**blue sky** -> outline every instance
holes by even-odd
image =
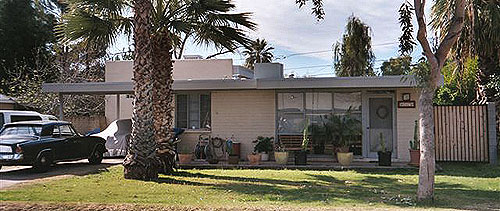
[[[333,59],[332,45],[341,39],[347,19],[353,13],[372,28],[372,45],[376,57],[375,68],[379,68],[383,61],[398,55],[398,38],[401,34],[398,19],[398,10],[403,0],[358,0],[354,1],[336,0],[324,0],[324,7],[326,15],[324,20],[318,21],[310,13],[310,7],[298,9],[294,0],[232,0],[236,5],[237,12],[253,12],[252,18],[258,25],[258,30],[249,32],[251,38],[265,38],[269,44],[275,48],[273,52],[276,57],[275,61],[284,64],[285,74],[293,73],[298,76],[324,77],[329,76],[334,76],[332,67]],[[197,46],[190,43],[183,54],[208,56],[217,52],[215,48],[204,46]],[[233,64],[240,64],[244,63],[244,57],[238,53],[217,56],[216,58],[233,58]],[[129,44],[122,38],[111,51],[116,53]],[[421,51],[418,45],[412,55],[416,61],[420,56]],[[309,52],[317,52],[319,53],[300,54]],[[427,8],[427,12],[431,2],[428,2]]]

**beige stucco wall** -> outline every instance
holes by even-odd
[[[416,104],[416,108],[397,108],[396,113],[397,111],[396,117],[397,123],[396,127],[397,139],[397,157],[398,161],[404,162],[409,161],[409,140],[413,139],[414,129],[414,124],[415,120],[418,120],[418,97],[417,90],[413,88],[406,88],[404,89],[397,89],[396,94],[396,100],[401,102],[403,93],[410,93],[412,102],[414,100]]]
[[[235,140],[241,143],[241,153],[246,161],[246,154],[253,152],[253,142],[257,136],[263,136],[274,137],[275,133],[275,92],[271,90],[254,90],[252,91],[222,91],[212,92],[211,96],[212,100],[212,136],[217,136],[223,138],[228,138],[234,135]]]

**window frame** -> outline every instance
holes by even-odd
[[[211,106],[212,98],[211,92],[182,92],[178,93],[174,93],[175,99],[174,126],[179,128],[191,130],[210,130],[211,127],[211,123],[212,117],[211,111],[212,105]],[[186,120],[184,120],[186,123],[186,127],[179,127],[178,102],[178,96],[179,96],[182,95],[186,96]],[[194,129],[193,128],[189,126],[192,121],[190,117],[192,113],[191,108],[191,100],[190,100],[192,96],[197,96],[198,100],[198,105],[197,103],[198,108],[196,109],[198,114],[198,125],[199,126]],[[202,103],[202,96],[205,96],[203,95],[208,96],[208,109],[207,113],[209,114],[208,118],[206,118],[202,117],[201,111]],[[202,120],[208,121],[208,124],[210,127],[202,126],[203,125]]]

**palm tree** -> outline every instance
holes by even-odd
[[[452,57],[463,67],[464,61],[471,57],[478,56],[479,66],[478,70],[477,85],[478,86],[476,103],[481,104],[487,102],[496,93],[488,91],[486,87],[490,79],[490,76],[497,72],[498,75],[500,68],[500,36],[498,32],[500,31],[500,8],[498,1],[472,0],[466,0],[466,12],[463,31],[456,45],[453,46]],[[455,5],[455,1],[440,0],[436,0],[432,8],[432,20],[431,25],[433,29],[440,32],[443,38],[446,33],[449,29],[449,24],[452,20]]]
[[[159,163],[149,162],[149,170],[155,171],[153,164],[158,166],[162,172],[172,172],[174,165],[174,154],[171,136],[173,125],[172,69],[172,55],[175,49],[181,56],[186,39],[191,36],[197,44],[213,44],[217,48],[224,48],[232,51],[239,45],[246,45],[250,42],[241,26],[251,30],[255,29],[256,24],[249,20],[250,13],[231,13],[235,6],[228,0],[176,0],[172,1],[160,0],[154,1],[146,0],[151,6],[151,17],[148,27],[149,48],[145,49],[137,49],[137,43],[135,51],[136,58],[144,58],[137,53],[147,53],[149,60],[141,60],[149,62],[149,70],[141,70],[140,74],[145,74],[141,79],[148,86],[136,91],[136,98],[146,98],[152,105],[147,105],[142,101],[134,105],[134,110],[144,111],[141,116],[144,122],[149,122],[147,134],[149,139],[148,146],[139,140],[132,140],[131,144],[143,143],[136,148],[143,153],[156,149],[154,157]],[[136,23],[130,25],[130,18],[125,17],[126,11],[131,6],[127,0],[70,0],[73,6],[65,16],[65,20],[60,28],[67,40],[82,40],[87,43],[103,46],[109,46],[120,33],[127,32],[134,26],[134,33],[138,33]],[[100,9],[96,9],[96,2],[99,2]],[[143,105],[146,109],[136,108]],[[138,175],[135,179],[144,179]],[[137,34],[133,40],[137,42]],[[140,12],[145,11],[141,6]],[[151,137],[149,133],[154,131]],[[144,163],[141,159],[138,163]],[[133,6],[137,6],[137,1]]]
[[[257,63],[270,63],[273,59],[274,55],[271,51],[275,48],[268,46],[268,42],[264,39],[260,40],[261,39],[257,39],[254,41],[252,41],[250,45],[246,47],[246,51],[243,51],[243,55],[247,57],[245,61],[245,66],[250,69],[254,69],[254,64]]]
[[[175,160],[174,146],[171,140],[173,125],[173,104],[172,85],[173,81],[172,74],[173,67],[172,60],[173,52],[177,52],[181,56],[187,37],[191,37],[199,44],[213,45],[217,48],[223,48],[232,51],[239,45],[247,45],[251,42],[240,27],[242,26],[249,29],[255,29],[256,24],[249,20],[249,13],[231,13],[236,6],[229,1],[223,0],[198,0],[196,1],[156,1],[153,26],[154,32],[152,37],[154,44],[153,51],[155,56],[153,59],[153,76],[154,80],[153,103],[155,138],[158,145],[157,154],[160,159],[162,172],[172,172]]]

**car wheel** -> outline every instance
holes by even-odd
[[[51,161],[47,153],[42,153],[37,159],[34,165],[33,166],[33,170],[36,172],[44,172],[48,171],[49,168],[51,164]]]
[[[103,153],[98,149],[96,149],[89,158],[88,160],[90,164],[100,164],[102,161],[103,157]]]

